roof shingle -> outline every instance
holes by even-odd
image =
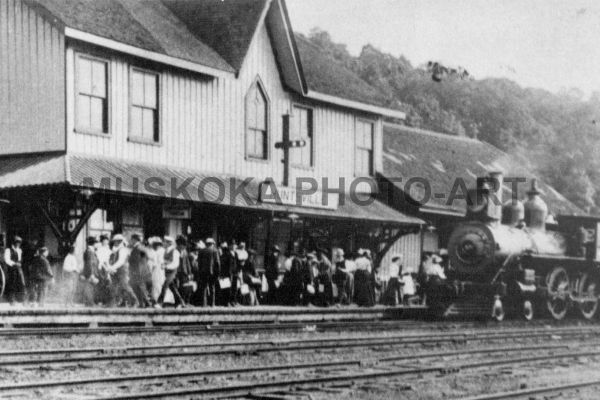
[[[267,0],[237,0],[233,1],[211,0],[162,0],[166,7],[184,23],[192,33],[220,54],[236,71],[240,70],[265,7]]]
[[[181,23],[175,15],[160,1],[129,0],[26,0],[30,5],[44,9],[64,25],[71,28],[146,50],[178,58],[209,67],[229,72],[234,72],[232,67],[213,49],[194,35],[186,25]]]
[[[457,178],[462,178],[468,188],[474,187],[476,178],[485,176],[494,171],[502,171],[505,177],[524,178],[528,181],[519,185],[518,198],[522,199],[530,184],[530,179],[537,177],[519,161],[491,145],[477,140],[426,131],[397,125],[384,124],[384,141],[383,176],[390,178],[402,178],[402,182],[395,184],[402,190],[407,180],[413,177],[424,178],[430,183],[432,194],[444,194],[445,198],[432,197],[424,206],[432,208],[438,208],[462,212],[466,212],[466,201],[457,199],[449,204],[447,200]],[[548,204],[550,211],[554,214],[585,214],[582,210],[564,197],[553,188],[538,179],[543,198]],[[505,200],[509,194],[509,185],[505,184]]]
[[[370,85],[353,72],[346,68],[320,48],[298,33],[295,37],[300,55],[302,67],[309,89],[321,93],[346,99],[382,107],[390,107],[388,99],[375,88]]]

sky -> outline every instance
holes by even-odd
[[[402,54],[409,59],[414,67],[431,60],[453,67],[463,66],[477,79],[489,77],[506,77],[516,81],[523,86],[543,88],[555,92],[565,89],[577,88],[587,95],[600,90],[600,0],[340,0],[286,0],[294,31],[308,33],[314,26],[328,31],[335,42],[346,44],[352,54],[357,55],[365,44],[369,43],[381,50],[397,56]]]

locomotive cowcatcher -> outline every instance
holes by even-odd
[[[592,319],[597,312],[600,290],[600,219],[588,216],[560,216],[555,220],[548,220],[548,207],[541,197],[535,180],[532,181],[527,200],[523,203],[513,198],[502,204],[502,193],[504,189],[502,173],[493,173],[486,177],[477,179],[477,188],[468,192],[467,221],[456,226],[451,234],[448,245],[449,263],[449,279],[428,298],[430,306],[435,310],[442,310],[452,303],[458,301],[471,301],[488,304],[493,318],[501,321],[507,313],[519,315],[528,320],[538,316],[548,315],[557,320],[563,319],[573,308],[585,319]]]

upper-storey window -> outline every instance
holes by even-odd
[[[75,129],[80,132],[104,134],[108,134],[109,117],[108,92],[108,61],[101,59],[81,54],[78,54],[76,60],[76,107],[75,114],[76,118]]]
[[[313,166],[313,114],[311,109],[294,105],[290,133],[290,140],[304,140],[307,146],[290,149],[290,160],[293,165],[304,167],[309,167]]]
[[[355,137],[356,142],[355,155],[355,176],[362,177],[373,176],[373,159],[374,125],[372,122],[360,120],[356,120],[356,133]]]
[[[130,75],[130,91],[131,95],[130,106],[130,138],[134,140],[138,140],[151,143],[157,143],[160,141],[159,128],[159,74],[154,72],[136,68],[132,68]]]
[[[251,87],[246,97],[246,155],[248,158],[265,160],[268,158],[268,133],[269,103],[265,91],[258,80]]]

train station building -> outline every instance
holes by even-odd
[[[435,251],[446,246],[451,226],[465,217],[465,200],[447,201],[458,178],[471,188],[477,178],[497,169],[507,176],[530,178],[534,175],[520,162],[486,143],[401,126],[405,114],[390,107],[374,88],[292,30],[284,0],[244,0],[229,2],[111,0],[8,0],[0,5],[0,24],[9,28],[0,30],[0,98],[0,231],[6,238],[18,233],[30,242],[48,245],[52,256],[59,257],[67,246],[75,244],[79,254],[84,250],[84,238],[89,235],[139,232],[145,236],[186,234],[195,240],[211,236],[220,241],[241,240],[257,251],[258,265],[274,244],[284,251],[297,239],[310,248],[372,249],[377,263],[388,264],[393,253],[404,253],[407,268],[417,269],[423,251]],[[552,188],[541,183],[542,194],[554,214],[582,212]],[[426,180],[431,194],[424,202],[419,180]]]
[[[379,195],[378,175],[384,172],[384,119],[401,121],[405,114],[387,106],[376,90],[292,32],[284,0],[243,0],[234,2],[160,1],[119,0],[96,2],[89,0],[7,0],[0,5],[0,25],[9,27],[0,31],[0,135],[3,144],[0,151],[1,230],[6,238],[18,233],[30,242],[48,245],[53,256],[60,256],[67,246],[75,244],[82,253],[86,236],[121,232],[128,235],[136,231],[146,236],[185,234],[197,240],[211,236],[219,241],[242,240],[258,252],[258,264],[274,244],[285,250],[296,239],[311,248],[372,249],[378,262],[403,237],[415,242],[414,251],[420,253],[419,234],[423,220],[386,205]],[[319,184],[306,195],[306,186],[297,186],[298,179]]]

